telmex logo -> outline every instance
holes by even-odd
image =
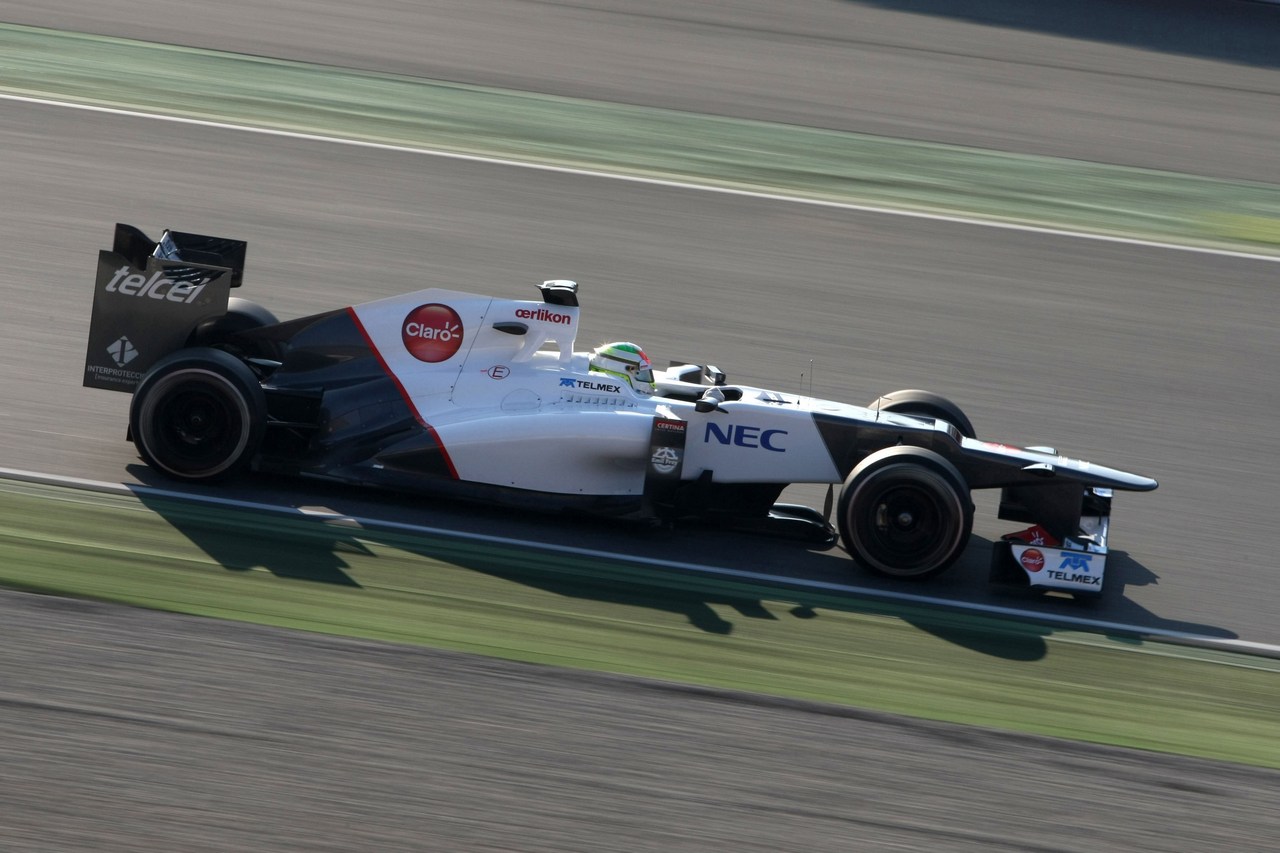
[[[523,319],[534,319],[559,324],[567,324],[571,323],[571,316],[554,312],[543,307],[536,309],[517,309],[515,313],[518,318]]]
[[[1062,553],[1063,559],[1059,569],[1062,570],[1077,570],[1085,572],[1090,572],[1091,555],[1079,553]]]
[[[133,272],[132,268],[126,265],[117,270],[105,289],[110,292],[127,296],[148,297],[154,299],[190,304],[196,299],[207,283],[207,279],[203,279],[198,282],[178,282],[165,278],[162,271],[155,272],[149,279],[141,273]]]
[[[1045,565],[1045,559],[1043,553],[1037,549],[1031,548],[1024,551],[1020,558],[1021,564],[1027,571],[1035,573],[1041,571]]]
[[[576,379],[569,377],[565,377],[560,379],[559,383],[560,387],[575,387],[587,390],[598,391],[615,394],[621,393],[622,389],[620,385]]]
[[[415,358],[423,362],[434,363],[446,361],[458,352],[463,340],[463,331],[461,318],[454,309],[444,304],[431,303],[418,306],[407,315],[402,326],[402,340],[408,352]]]

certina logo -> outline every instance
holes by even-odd
[[[177,282],[165,277],[163,271],[154,272],[149,278],[143,274],[135,272],[128,266],[124,266],[117,270],[105,288],[107,292],[118,293],[125,296],[148,297],[154,299],[190,304],[194,302],[207,283],[208,279],[203,279],[196,282]]]
[[[1043,553],[1037,549],[1033,548],[1029,548],[1023,552],[1020,558],[1021,565],[1029,572],[1040,572],[1045,567],[1045,559]]]
[[[774,452],[787,452],[784,447],[779,446],[779,437],[788,435],[788,431],[777,429],[769,429],[739,424],[729,426],[723,429],[714,422],[707,422],[704,443],[711,443],[713,440],[723,445],[732,445],[746,448],[761,449]]]
[[[463,340],[463,330],[461,318],[453,308],[439,303],[430,303],[416,307],[406,317],[402,326],[402,340],[407,350],[414,358],[427,363],[445,362],[459,351]]]
[[[109,345],[107,349],[108,353],[118,367],[123,367],[137,357],[139,353],[130,340],[123,336]]]
[[[570,324],[572,319],[570,315],[557,313],[550,310],[544,307],[540,307],[536,309],[517,309],[515,313],[518,318],[523,319],[533,319],[558,324]]]

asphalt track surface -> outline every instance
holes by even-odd
[[[0,796],[0,843],[6,851],[455,850],[564,853],[614,851],[946,850],[950,851],[1263,850],[1276,838],[1275,772],[915,721],[852,710],[226,623],[10,592],[3,595],[6,683],[0,686],[0,719],[5,731]]]
[[[838,129],[1249,180],[1280,181],[1280,154],[1276,140],[1280,9],[1233,0],[1077,0],[1054,4],[1004,0],[790,0],[711,0],[694,4],[673,0],[434,0],[428,2],[317,0],[167,4],[156,0],[0,2],[3,21],[548,93]]]
[[[6,102],[0,105],[4,238],[0,458],[5,466],[108,481],[151,480],[122,439],[127,397],[79,388],[94,256],[118,220],[250,239],[246,294],[287,318],[434,284],[527,296],[542,278],[575,277],[584,285],[584,343],[636,338],[657,358],[708,358],[737,380],[863,403],[893,388],[929,386],[961,402],[984,438],[1042,444],[1161,479],[1159,492],[1116,498],[1112,589],[1092,613],[1102,619],[1276,644],[1273,498],[1278,492],[1275,263],[801,206]],[[180,824],[208,849],[346,849],[363,837],[386,849],[414,849],[424,834],[481,849],[702,849],[725,837],[743,849],[847,849],[850,836],[881,846],[993,849],[993,837],[1018,839],[1010,849],[1246,849],[1276,835],[1275,806],[1250,799],[1275,776],[1199,763],[1065,747],[869,718],[677,696],[648,686],[114,610],[39,602],[6,596],[3,714],[32,733],[6,747],[0,819],[29,814],[18,849],[173,849]],[[0,5],[3,20],[552,92],[1249,179],[1280,180],[1280,78],[1254,23],[1279,9],[1220,3],[1248,62],[1234,63],[1192,36],[1204,4],[1169,4],[1163,41],[1048,21],[999,26],[860,3],[698,5],[656,4],[639,16],[620,4],[476,3],[270,6],[242,3],[192,5],[44,3]],[[903,589],[853,572],[843,554],[699,531],[657,541],[602,525],[546,521],[256,480],[221,493],[494,533]],[[928,594],[1004,604],[984,586],[986,542],[1005,530],[981,495],[974,547]],[[276,737],[278,762],[213,731],[185,744],[166,736],[208,716]],[[422,709],[426,695],[453,706],[447,724],[425,727]],[[471,773],[470,789],[420,769],[436,760]],[[519,801],[530,803],[523,836],[498,831]],[[741,780],[726,801],[706,796],[708,778]],[[70,713],[58,703],[81,683],[94,698]],[[163,693],[179,725],[145,707]],[[102,762],[102,776],[76,775],[85,759]],[[131,779],[141,786],[132,812],[122,806]],[[1080,612],[1056,602],[1028,602],[1046,612]],[[609,788],[620,767],[636,783]],[[790,817],[758,807],[786,800]],[[89,739],[81,716],[106,728]],[[984,4],[998,21],[1008,4]]]

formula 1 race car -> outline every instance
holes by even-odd
[[[730,383],[714,365],[676,364],[655,372],[637,346],[618,343],[591,353],[574,351],[580,308],[576,282],[543,281],[537,302],[430,289],[281,322],[260,306],[229,294],[242,280],[246,243],[167,230],[157,242],[130,226],[117,224],[113,250],[100,252],[84,385],[132,392],[129,436],[148,465],[179,480],[210,481],[251,469],[551,511],[574,511],[665,522],[698,519],[758,529],[773,526],[834,542],[831,490],[824,511],[776,502],[792,483],[841,484],[835,515],[840,539],[855,561],[874,572],[898,578],[924,578],[945,571],[966,547],[974,520],[970,489],[1000,488],[999,517],[1032,525],[995,543],[992,580],[1087,597],[1102,593],[1112,491],[1156,489],[1152,479],[1058,455],[1051,447],[1020,448],[978,440],[966,414],[944,397],[922,391],[900,391],[859,406]]]

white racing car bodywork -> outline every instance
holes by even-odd
[[[681,364],[656,373],[656,394],[641,394],[625,383],[591,372],[588,353],[574,350],[580,308],[429,290],[355,307],[351,310],[421,421],[431,425],[459,480],[540,492],[629,496],[644,496],[650,471],[679,469],[686,483],[711,473],[716,483],[842,483],[850,471],[838,464],[819,426],[820,420],[872,424],[879,431],[932,432],[970,458],[1045,476],[1074,475],[1093,485],[1089,494],[1100,507],[1114,488],[1146,489],[1149,479],[1059,455],[1050,448],[1021,448],[964,437],[948,422],[748,386],[703,385],[701,367]],[[1024,543],[1014,538],[996,548],[1006,562],[1022,572],[1026,586],[1092,595],[1101,591],[1105,570],[1109,515],[1081,516],[1081,529],[1059,541],[1041,530],[1038,541]],[[684,445],[679,448],[653,446],[654,421],[683,423]],[[411,320],[414,311],[447,315],[437,331]],[[413,353],[414,338],[425,335],[434,343],[427,353],[430,362]]]
[[[946,570],[965,548],[972,526],[971,488],[1001,488],[1000,516],[1034,525],[995,544],[992,578],[1034,588],[1096,596],[1103,588],[1112,490],[1154,490],[1155,480],[1059,455],[1051,448],[1023,448],[977,440],[965,414],[944,398],[922,391],[894,392],[865,407],[726,382],[717,368],[683,363],[654,373],[654,394],[635,390],[627,380],[591,369],[590,354],[575,350],[580,311],[576,283],[558,280],[542,283],[541,301],[504,299],[444,289],[428,289],[281,323],[260,307],[227,295],[242,277],[244,243],[175,232],[152,244],[139,230],[119,225],[113,251],[101,253],[84,384],[134,393],[129,432],[147,463],[177,478],[211,481],[245,467],[508,505],[669,521],[701,518],[755,530],[772,526],[834,542],[830,513],[774,503],[784,487],[794,483],[841,484],[836,520],[845,546],[858,563],[890,577],[924,578]],[[159,275],[185,284],[188,302],[148,301],[118,285]]]

